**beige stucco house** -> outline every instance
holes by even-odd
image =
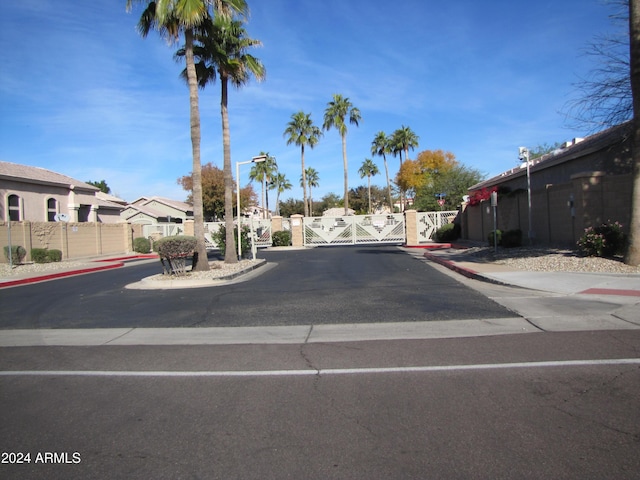
[[[183,202],[156,196],[151,197],[141,197],[127,205],[121,214],[121,218],[126,221],[133,224],[138,224],[149,225],[161,223],[182,223],[186,220],[193,219],[193,208],[190,204]]]
[[[47,169],[0,161],[0,218],[5,221],[53,222],[62,219],[74,222],[89,222],[116,223],[121,221],[120,214],[124,207],[121,203],[112,201],[116,197],[98,195],[99,189],[86,183]]]

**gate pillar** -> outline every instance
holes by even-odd
[[[405,213],[406,242],[406,246],[419,246],[418,233],[418,229],[417,210],[406,210]]]
[[[292,246],[296,247],[300,247],[304,246],[304,227],[303,222],[304,216],[299,214],[291,215],[290,228],[291,226],[291,236]]]

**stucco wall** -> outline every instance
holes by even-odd
[[[62,251],[64,260],[105,255],[130,253],[132,249],[132,240],[134,236],[140,236],[133,226],[126,223],[108,224],[91,222],[87,223],[43,222],[11,222],[11,244],[23,246],[27,252],[26,262],[31,260],[30,253],[32,248],[40,248],[57,249]],[[8,244],[8,222],[0,222],[0,251]],[[7,259],[1,254],[1,262],[6,263]]]

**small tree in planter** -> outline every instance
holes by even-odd
[[[163,268],[163,273],[168,274],[174,274],[178,276],[183,276],[186,272],[186,261],[187,257],[194,256],[197,242],[195,237],[191,236],[173,236],[162,238],[155,242],[154,247],[160,257]]]

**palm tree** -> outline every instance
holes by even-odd
[[[261,184],[261,195],[263,210],[263,218],[268,218],[268,202],[265,201],[265,195],[267,183],[269,183],[277,171],[277,165],[275,157],[270,156],[268,153],[260,152],[260,156],[266,156],[266,161],[255,163],[251,169],[249,176],[251,180],[259,181]]]
[[[633,183],[630,226],[629,233],[629,244],[624,260],[627,265],[640,265],[640,0],[629,0],[630,55],[630,72],[633,103],[633,145],[632,149],[633,163]]]
[[[313,216],[313,208],[312,191],[312,187],[314,188],[319,186],[319,176],[317,171],[313,167],[308,167],[305,171],[306,182],[309,189],[309,200],[308,200],[310,216]],[[302,187],[303,178],[301,176],[300,182]]]
[[[400,165],[402,168],[402,152],[405,152],[405,159],[407,159],[409,149],[414,150],[418,145],[419,138],[410,128],[403,125],[400,129],[397,129],[392,135],[391,142],[393,154],[400,153]]]
[[[400,161],[400,168],[402,168],[403,159],[402,158],[402,153],[405,152],[405,160],[408,159],[408,153],[409,149],[413,150],[418,144],[419,137],[408,127],[402,126],[402,127],[393,132],[391,139],[391,149],[394,156],[398,153]],[[404,193],[401,188],[400,194],[401,196],[401,208],[404,212],[405,204]]]
[[[391,186],[387,162],[386,158],[386,154],[391,152],[390,139],[383,131],[379,131],[376,135],[372,143],[371,150],[371,154],[381,156],[383,157],[387,186],[387,192],[390,211],[392,213],[394,212],[394,208],[391,193]]]
[[[235,184],[233,177],[230,148],[230,135],[228,115],[228,87],[229,81],[238,88],[247,83],[252,75],[259,81],[263,80],[266,74],[265,68],[259,60],[247,52],[250,47],[261,46],[261,42],[247,37],[241,21],[219,16],[212,21],[206,21],[202,24],[197,36],[198,46],[194,52],[199,61],[197,65],[198,82],[201,87],[215,82],[216,78],[220,78],[221,92],[221,106],[223,146],[223,166],[225,186],[225,213],[226,245],[233,245],[235,241],[233,221],[233,193]],[[224,263],[236,263],[238,259],[234,249],[226,248]],[[181,56],[183,50],[179,50],[176,55]]]
[[[344,172],[344,203],[345,215],[348,215],[348,169],[346,143],[347,127],[345,120],[348,114],[349,118],[349,123],[358,126],[361,116],[359,109],[353,106],[349,99],[338,94],[333,94],[333,100],[328,103],[324,116],[323,130],[328,130],[333,127],[337,128],[342,140],[342,149]]]
[[[185,44],[186,76],[189,88],[192,159],[194,225],[194,232],[196,239],[196,250],[192,268],[197,271],[205,271],[209,269],[204,236],[204,221],[200,151],[201,131],[200,122],[198,92],[198,84],[193,51],[194,47],[194,29],[200,25],[205,19],[211,18],[212,14],[209,10],[210,1],[206,0],[138,0],[138,3],[146,3],[146,7],[141,16],[137,26],[139,33],[145,38],[152,29],[157,29],[162,37],[173,43],[179,40],[180,34],[184,32]],[[234,12],[243,15],[247,14],[248,8],[245,0],[217,0],[214,4],[214,9],[218,15],[227,16]],[[127,0],[127,10],[130,11],[135,0]]]
[[[292,185],[288,179],[286,178],[285,174],[280,173],[276,173],[271,184],[271,189],[276,189],[276,215],[280,216],[280,209],[279,202],[280,194],[287,190],[291,190]]]
[[[283,136],[287,137],[287,145],[294,144],[301,147],[301,161],[303,185],[303,193],[304,215],[309,216],[307,201],[305,162],[304,160],[305,146],[306,145],[313,149],[322,135],[322,131],[318,127],[314,125],[311,119],[311,114],[307,114],[301,111],[293,114],[284,132]]]
[[[376,164],[370,159],[365,159],[362,164],[358,172],[360,174],[360,178],[364,178],[366,176],[368,180],[368,213],[371,214],[371,177],[379,174],[379,170]]]

